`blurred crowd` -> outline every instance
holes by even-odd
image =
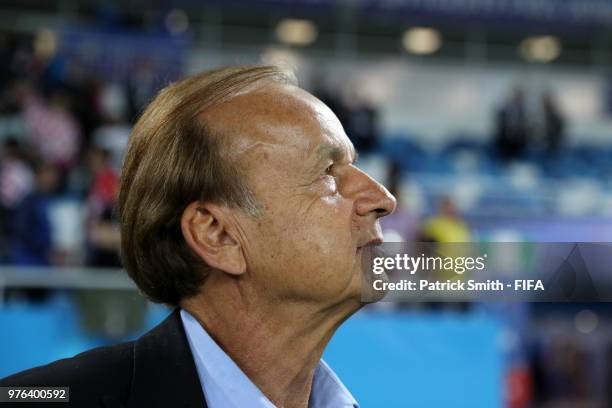
[[[128,141],[132,121],[149,98],[153,97],[158,85],[151,80],[154,76],[138,69],[133,76],[117,82],[104,82],[95,73],[67,63],[57,54],[47,55],[39,50],[29,37],[13,35],[0,37],[0,52],[5,62],[0,69],[0,263],[42,266],[50,265],[83,264],[91,266],[119,266],[117,251],[119,239],[113,211],[122,157]],[[55,198],[60,197],[73,197],[85,203],[85,255],[60,253],[52,245],[52,227],[48,210]]]
[[[496,127],[495,144],[500,155],[505,160],[522,158],[529,147],[537,146],[543,147],[550,157],[554,159],[562,146],[565,126],[565,120],[552,93],[547,91],[541,96],[539,105],[531,110],[527,104],[526,92],[522,87],[516,86],[505,101],[501,105],[495,119]]]
[[[60,54],[47,52],[29,36],[0,34],[0,57],[5,63],[0,65],[0,265],[33,266],[64,266],[119,267],[119,231],[114,210],[122,159],[134,120],[163,83],[158,78],[153,64],[142,60],[124,77],[110,80],[73,60],[68,62]],[[567,123],[552,93],[530,95],[518,85],[500,104],[494,115],[495,129],[490,145],[496,149],[495,160],[502,162],[519,159],[532,147],[543,148],[552,160],[563,147]],[[544,404],[552,401],[580,401],[575,406],[581,406],[594,391],[588,388],[585,371],[589,358],[581,342],[560,342],[538,349],[526,359],[531,367],[520,366],[508,375],[514,406],[523,407],[535,398]],[[442,196],[424,213],[416,213],[405,200],[406,167],[401,161],[384,162],[384,183],[398,199],[397,212],[381,221],[386,241],[468,242],[476,238],[457,203],[449,196]],[[360,154],[376,152],[380,142],[380,113],[375,105],[356,97],[343,99],[329,88],[315,86],[313,90],[338,116]],[[54,224],[51,216],[53,204],[68,197],[82,205],[83,244],[79,251],[67,251],[54,244]],[[106,331],[122,335],[127,327],[138,327],[137,315],[144,316],[143,300],[123,299],[130,307],[119,308],[116,301],[112,306],[118,310],[130,310],[135,322],[108,323],[108,318],[93,318],[89,321],[102,321]],[[102,300],[110,298],[106,292],[97,298],[89,292],[80,298],[81,305],[92,314],[100,314]],[[537,103],[528,104],[529,95]],[[505,309],[499,315],[510,315]]]
[[[140,61],[122,77],[110,79],[74,59],[68,59],[58,52],[51,53],[30,37],[12,34],[0,36],[0,53],[5,63],[0,69],[0,263],[35,266],[60,265],[119,266],[118,251],[119,236],[113,211],[122,157],[129,138],[131,125],[141,110],[163,84],[152,63]],[[496,128],[491,142],[501,159],[520,159],[528,148],[544,146],[552,158],[562,145],[565,121],[550,91],[542,95],[539,108],[528,104],[525,90],[517,85],[494,113]],[[406,178],[406,163],[392,160],[384,181],[400,201],[397,213],[383,222],[395,240],[459,241],[471,239],[470,231],[450,197],[440,196],[424,214],[432,218],[420,219],[402,201],[401,184]],[[314,78],[313,92],[337,114],[357,149],[363,156],[380,148],[380,112],[374,103],[353,95],[347,97]],[[49,218],[49,209],[58,197],[71,197],[84,204],[84,250],[69,253],[53,246],[53,224]]]

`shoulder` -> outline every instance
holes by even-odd
[[[133,341],[116,345],[96,348],[82,353],[70,358],[59,360],[43,366],[33,368],[13,375],[0,380],[0,386],[65,386],[70,387],[70,402],[85,401],[91,401],[108,394],[112,395],[121,400],[125,400],[129,391],[132,373],[133,359]]]

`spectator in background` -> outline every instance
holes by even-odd
[[[378,143],[379,134],[378,133],[378,111],[372,104],[363,100],[359,100],[353,105],[349,107],[346,116],[345,131],[353,143],[357,151],[365,153],[369,152],[375,149]]]
[[[2,153],[0,157],[2,160],[0,163],[0,206],[12,208],[16,207],[20,202],[34,187],[34,180],[32,171],[29,165],[25,159],[18,141],[13,138],[8,138],[4,143]]]
[[[13,233],[10,238],[10,253],[9,262],[17,266],[32,266],[39,267],[50,266],[54,264],[55,256],[53,244],[53,232],[50,217],[50,208],[53,198],[58,186],[59,172],[53,164],[39,164],[36,169],[36,189],[25,197],[15,212]],[[44,288],[25,288],[8,290],[7,298],[16,299],[25,299],[30,302],[43,302],[49,297],[50,291]]]
[[[594,407],[603,406],[595,400],[595,394],[593,384],[588,381],[587,369],[589,362],[588,353],[580,343],[570,338],[557,337],[553,339],[547,350],[547,361],[545,372],[548,393],[546,400],[552,407]]]
[[[453,201],[448,197],[443,197],[440,202],[438,213],[427,219],[424,223],[422,229],[422,241],[442,243],[467,242],[471,242],[471,232],[466,222],[461,217]]]
[[[334,112],[335,112],[340,122],[346,130],[347,126],[347,108],[342,100],[340,90],[330,86],[329,84],[326,84],[324,79],[325,75],[323,72],[317,72],[313,77],[312,81],[313,85],[312,93],[318,98]]]
[[[118,185],[118,176],[112,164],[112,157],[109,151],[94,147],[89,152],[88,162],[92,176],[92,185],[87,200],[87,249],[86,264],[91,267],[108,268],[118,268],[122,265],[119,258],[120,236],[118,223],[115,217],[115,208]],[[81,291],[74,296],[79,305],[81,316],[81,323],[86,331],[92,335],[103,336],[116,340],[141,328],[147,308],[145,299],[132,292],[121,290],[104,290],[93,289]],[[129,310],[129,315],[123,312]]]
[[[517,86],[513,90],[510,96],[498,111],[496,119],[496,136],[495,143],[499,154],[505,160],[510,160],[520,158],[523,154],[527,146],[528,138],[528,121],[525,103],[525,97],[523,89]]]
[[[550,157],[555,157],[557,154],[563,142],[564,135],[565,121],[558,107],[558,105],[552,93],[546,92],[542,97],[543,119],[543,134],[546,145],[547,151]]]
[[[67,94],[61,91],[54,91],[47,102],[28,85],[23,85],[18,86],[17,94],[22,106],[26,128],[29,134],[29,143],[38,157],[42,162],[52,164],[61,171],[62,185],[67,172],[76,160],[81,140],[80,126],[70,110],[70,100]]]
[[[29,165],[25,160],[18,142],[13,137],[6,140],[0,153],[0,261],[9,257],[8,250],[10,242],[14,233],[14,225],[15,213],[22,200],[34,189],[34,178],[33,173]]]
[[[88,253],[86,265],[100,267],[120,267],[119,252],[119,229],[114,217],[114,210],[118,185],[118,176],[112,165],[111,156],[107,150],[96,148],[92,148],[89,154],[89,163],[92,176],[92,186],[87,199],[88,214],[87,229]]]
[[[25,266],[48,266],[53,264],[52,228],[49,215],[50,206],[58,185],[58,170],[53,164],[41,164],[36,169],[36,189],[24,198],[15,213],[14,230],[11,239],[11,260],[13,264]]]
[[[122,159],[128,142],[131,129],[130,125],[126,120],[128,112],[128,102],[123,88],[117,84],[108,84],[102,88],[99,97],[99,105],[103,123],[93,133],[93,145],[98,148],[108,151],[111,155],[112,166],[118,171],[121,167]]]
[[[434,250],[438,255],[450,257],[458,257],[465,256],[466,247],[450,245],[443,245],[449,243],[469,243],[473,239],[468,225],[462,218],[453,200],[449,197],[443,197],[440,201],[438,213],[425,220],[421,232],[421,237],[420,241],[436,243],[434,245],[424,248],[426,253],[429,250]],[[470,308],[470,303],[457,301],[448,303],[442,302],[436,302],[425,304],[426,307],[436,310],[441,309],[465,312]],[[448,279],[464,279],[468,274],[458,275],[451,269],[443,269],[436,271],[431,271],[432,275],[436,272],[436,278],[441,280]]]
[[[130,119],[135,121],[143,109],[153,98],[161,86],[159,78],[157,78],[153,62],[147,59],[140,59],[133,65],[132,74],[128,79],[128,91],[130,111]]]

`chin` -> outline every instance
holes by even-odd
[[[388,294],[388,290],[375,290],[373,284],[376,280],[381,281],[384,283],[388,283],[389,281],[388,275],[385,273],[378,275],[366,271],[365,273],[362,273],[361,297],[361,301],[365,304],[369,304],[378,302],[383,300]]]
[[[381,252],[377,247],[369,247],[364,250],[360,257],[359,264],[360,286],[360,300],[365,304],[375,303],[383,300],[388,293],[388,290],[375,290],[373,285],[375,281],[381,281],[384,283],[389,283],[389,278],[386,272],[379,274],[374,274],[371,267],[371,258]]]

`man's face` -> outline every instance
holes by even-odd
[[[214,114],[230,127],[231,133],[240,135],[233,144],[231,151],[247,174],[247,182],[261,208],[261,217],[252,217],[240,212],[237,216],[247,267],[245,279],[249,279],[260,295],[264,293],[272,299],[310,302],[319,305],[330,305],[350,299],[359,300],[361,284],[361,246],[382,241],[382,234],[377,219],[394,211],[395,200],[384,187],[354,166],[356,155],[353,147],[334,113],[315,97],[297,87],[276,85],[238,96],[215,110]]]

